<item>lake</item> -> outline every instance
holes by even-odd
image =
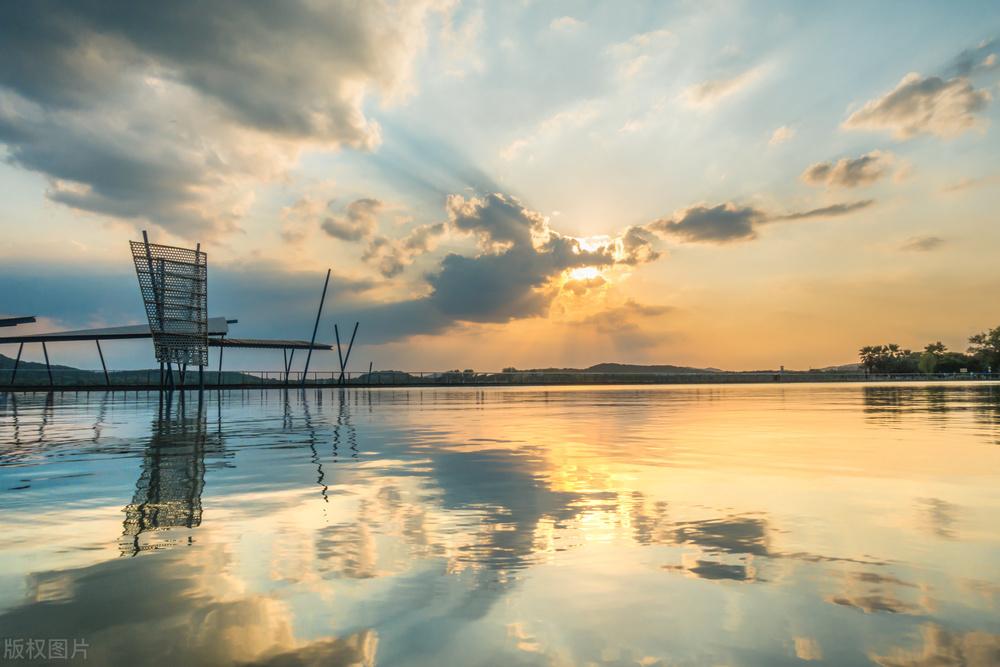
[[[16,649],[50,652],[66,645],[73,664],[148,665],[834,665],[933,666],[1000,665],[1000,384],[908,383],[569,388],[462,388],[205,392],[161,397],[154,393],[0,394],[0,633],[13,665]]]

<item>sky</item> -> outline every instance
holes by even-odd
[[[209,313],[239,319],[232,336],[309,338],[326,268],[333,272],[318,339],[333,342],[333,324],[361,326],[351,367],[416,370],[582,367],[601,362],[660,363],[739,370],[820,367],[854,362],[859,346],[892,342],[916,349],[937,339],[960,351],[971,334],[1000,325],[995,296],[1000,290],[1000,149],[995,98],[1000,94],[1000,9],[992,2],[632,2],[304,2],[134,3],[85,1],[6,3],[0,9],[0,312],[39,316],[25,332],[144,322],[127,243],[146,229],[154,242],[190,246],[198,242],[209,255]],[[111,367],[147,367],[152,353],[147,342],[106,346]],[[100,363],[88,345],[65,345],[53,351],[53,362],[93,367]],[[235,353],[230,362],[246,368],[281,369],[274,353]],[[313,368],[333,368],[337,362],[323,354]]]

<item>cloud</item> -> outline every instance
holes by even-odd
[[[727,202],[713,206],[699,204],[676,212],[670,217],[657,219],[644,228],[665,236],[674,236],[688,242],[723,244],[733,242],[757,239],[758,228],[767,223],[843,216],[868,207],[874,204],[874,200],[852,201],[808,210],[779,215],[774,215],[753,207]]]
[[[525,136],[514,139],[505,147],[501,150],[500,155],[502,159],[509,161],[516,159],[527,149],[534,145],[557,137],[567,130],[583,127],[597,117],[597,108],[594,102],[586,101],[571,108],[556,113],[539,123],[534,130]]]
[[[996,68],[1000,62],[998,55],[1000,51],[1000,38],[995,38],[982,42],[977,47],[963,51],[955,60],[952,66],[952,70],[956,76],[967,76],[982,71],[988,71]]]
[[[937,250],[944,246],[947,242],[945,239],[937,236],[918,236],[910,239],[901,246],[900,250],[911,252],[929,252]]]
[[[347,241],[359,241],[369,237],[373,234],[377,226],[379,213],[384,207],[381,201],[371,198],[362,198],[352,202],[347,206],[345,216],[329,216],[322,221],[321,227],[329,236]]]
[[[634,300],[630,299],[621,305],[610,307],[571,323],[575,327],[591,328],[596,332],[610,337],[617,348],[624,351],[642,349],[652,347],[663,341],[664,335],[659,332],[651,332],[646,321],[659,318],[673,311],[673,307],[667,306],[642,304]]]
[[[472,235],[478,240],[478,253],[470,256],[451,253],[442,258],[437,268],[424,275],[429,292],[426,296],[354,310],[352,316],[366,322],[366,329],[377,331],[378,343],[416,335],[438,333],[461,323],[503,323],[511,320],[544,315],[560,289],[559,278],[573,268],[630,265],[655,259],[658,255],[653,247],[655,236],[643,228],[629,228],[620,236],[585,245],[578,239],[563,235],[550,228],[547,218],[525,206],[514,197],[499,192],[477,197],[451,196],[446,200],[447,228],[455,233]],[[568,290],[585,290],[584,285],[575,285]]]
[[[920,134],[929,134],[944,138],[953,138],[969,130],[985,126],[985,121],[975,115],[984,110],[991,99],[989,91],[975,89],[966,77],[959,76],[948,79],[932,76],[924,77],[917,73],[908,73],[893,90],[878,98],[869,101],[860,109],[849,116],[843,123],[843,128],[861,130],[883,130],[891,132],[897,139],[908,140]]]
[[[867,208],[875,203],[873,199],[836,204],[809,210],[776,217],[772,220],[789,220],[787,221],[815,218],[824,218],[835,217],[845,215]]]
[[[438,238],[445,234],[446,228],[444,223],[422,225],[414,228],[404,237],[400,239],[392,239],[380,235],[372,238],[362,257],[363,261],[373,264],[384,277],[389,278],[396,276],[412,263],[416,257],[434,249]]]
[[[304,148],[372,150],[380,141],[379,125],[365,115],[366,101],[373,95],[388,103],[410,92],[413,57],[424,46],[426,17],[437,8],[431,1],[405,4],[354,3],[221,4],[208,7],[190,0],[139,10],[132,4],[42,3],[4,5],[0,11],[0,40],[5,46],[0,69],[0,142],[7,144],[7,161],[50,178],[50,200],[104,216],[150,222],[187,238],[233,231],[253,200],[254,185],[285,173]]]
[[[669,30],[662,29],[637,34],[623,42],[615,44],[608,48],[608,52],[618,63],[619,75],[624,79],[632,79],[646,69],[652,59],[664,51],[673,36]]]
[[[893,160],[892,155],[878,151],[873,151],[856,158],[843,158],[835,162],[823,162],[815,164],[806,169],[802,176],[803,181],[811,185],[824,185],[830,187],[842,187],[849,188],[872,185],[887,174]]]
[[[573,32],[579,29],[586,24],[582,21],[570,16],[563,16],[552,20],[549,27],[554,31],[565,32]]]
[[[697,205],[675,213],[672,218],[662,218],[649,224],[649,228],[660,233],[677,236],[687,241],[697,242],[720,243],[756,238],[755,226],[767,219],[763,212],[752,207],[741,206],[728,202],[714,206]]]
[[[687,87],[682,96],[689,106],[699,108],[711,108],[725,98],[735,93],[758,80],[763,72],[762,68],[756,67],[743,72],[727,79],[710,80]]]
[[[992,175],[974,178],[967,178],[960,180],[942,188],[942,192],[947,193],[954,193],[993,184],[1000,182],[1000,175]]]
[[[780,126],[774,130],[768,143],[772,146],[779,145],[788,141],[794,137],[796,133],[795,129],[788,126]]]

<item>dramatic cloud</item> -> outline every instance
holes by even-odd
[[[756,81],[762,75],[762,69],[758,67],[746,71],[727,79],[713,80],[703,82],[692,86],[684,91],[683,97],[689,106],[701,108],[709,108],[714,106],[723,99],[735,93]]]
[[[832,205],[776,217],[772,220],[785,220],[790,221],[814,218],[824,218],[835,217],[849,214],[868,207],[874,204],[874,200],[869,199],[860,201],[837,204]]]
[[[434,3],[354,3],[216,4],[209,7],[189,0],[139,9],[134,3],[42,3],[6,4],[0,9],[0,40],[5,46],[0,64],[0,142],[6,144],[9,162],[50,177],[50,199],[82,210],[125,219],[146,220],[187,237],[233,230],[251,202],[254,183],[283,174],[304,147],[371,149],[380,142],[379,126],[364,115],[365,101],[371,93],[390,101],[408,92],[412,59],[425,42],[424,22]]]
[[[738,241],[754,240],[760,226],[768,223],[843,216],[868,207],[875,203],[873,199],[842,203],[809,210],[774,216],[751,206],[742,206],[731,202],[710,206],[702,204],[678,211],[668,218],[660,218],[644,228],[666,236],[673,236],[688,242],[723,244]]]
[[[843,158],[835,162],[824,162],[811,165],[802,175],[802,180],[811,185],[820,185],[851,188],[871,185],[886,175],[892,163],[892,156],[878,151],[873,151],[857,158]]]
[[[881,97],[870,101],[847,118],[843,125],[846,129],[879,130],[890,131],[898,139],[906,140],[923,133],[930,134],[945,138],[952,138],[985,123],[975,115],[985,109],[991,98],[989,91],[975,89],[967,78],[960,76],[948,79],[932,76],[924,77],[915,72],[906,75],[894,89]]]
[[[445,226],[455,233],[473,235],[478,241],[478,254],[468,256],[452,253],[443,257],[437,269],[425,275],[429,292],[425,297],[366,308],[352,313],[378,332],[379,342],[415,335],[437,333],[460,323],[502,323],[510,320],[544,315],[560,289],[559,279],[568,271],[577,268],[636,264],[653,260],[659,256],[653,246],[656,240],[650,231],[640,227],[629,228],[621,236],[582,243],[580,239],[565,236],[551,229],[546,218],[509,195],[495,193],[479,197],[449,196],[446,203],[448,220]],[[398,256],[394,248],[419,247],[445,230],[433,226],[416,230],[399,243],[377,237],[373,242],[388,272],[398,269],[391,264]],[[567,287],[568,291],[582,293],[599,285],[582,283]]]
[[[936,236],[918,236],[910,239],[899,248],[902,250],[912,252],[929,252],[939,249],[947,243],[946,239]]]
[[[788,141],[795,136],[795,130],[787,126],[780,126],[774,130],[768,143],[772,146],[779,145]]]
[[[347,241],[358,241],[369,237],[375,232],[378,221],[378,213],[383,209],[383,204],[378,200],[370,198],[364,198],[353,201],[347,207],[344,216],[328,216],[321,224],[322,229],[332,237]]]
[[[755,226],[766,219],[765,213],[752,207],[744,207],[728,202],[710,207],[701,205],[682,210],[670,218],[659,219],[650,224],[649,228],[658,232],[679,237],[686,241],[716,243],[725,243],[733,241],[752,239],[756,236]]]

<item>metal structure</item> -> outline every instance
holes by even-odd
[[[130,241],[137,276],[153,340],[156,358],[160,363],[175,364],[182,369],[188,365],[203,367],[208,364],[207,267],[207,255],[200,250],[200,244],[195,250],[150,243],[144,230],[142,242]]]
[[[214,384],[221,387],[229,384],[223,372],[223,353],[226,348],[282,350],[284,359],[282,377],[284,385],[289,384],[295,350],[307,351],[301,382],[305,385],[313,351],[332,351],[332,345],[316,341],[331,273],[327,272],[310,340],[241,338],[228,338],[229,326],[238,322],[234,319],[207,316],[207,255],[198,246],[194,249],[149,243],[147,232],[142,231],[142,241],[129,241],[148,324],[0,336],[0,344],[19,344],[6,387],[16,387],[25,343],[41,343],[49,388],[55,388],[56,383],[49,357],[47,343],[93,341],[96,345],[105,387],[132,386],[136,381],[136,371],[109,371],[101,341],[151,338],[158,363],[160,390],[184,387],[187,366],[198,366],[197,387],[204,388],[210,346],[219,349],[218,370]],[[35,316],[0,316],[0,328],[36,322]],[[341,357],[339,383],[344,383],[346,366],[357,329],[357,323],[346,356]],[[91,382],[85,378],[68,381],[63,376],[59,385],[90,386]],[[56,369],[62,373],[89,373],[75,368],[63,367]],[[29,387],[37,383],[21,381],[20,386]]]

